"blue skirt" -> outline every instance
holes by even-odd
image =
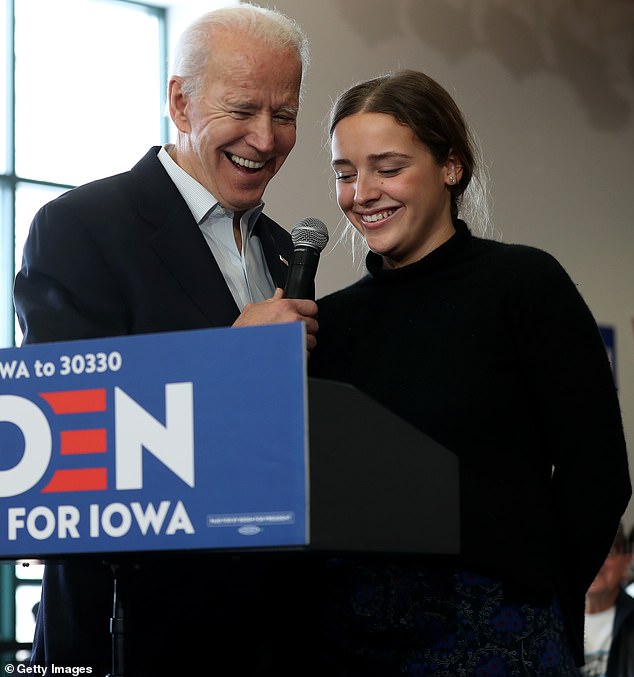
[[[562,616],[556,599],[547,604],[518,603],[499,581],[463,569],[421,566],[421,562],[355,561],[343,558],[329,560],[321,605],[320,664],[318,672],[329,677],[390,677],[399,675],[445,677],[580,677],[567,643]]]

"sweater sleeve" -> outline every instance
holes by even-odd
[[[552,256],[538,250],[523,248],[528,253],[514,269],[515,283],[509,286],[510,295],[507,304],[528,383],[534,394],[553,465],[552,499],[562,560],[560,564],[565,578],[577,594],[584,594],[604,560],[631,494],[627,455],[618,398],[608,357],[597,325],[587,305],[568,274]]]

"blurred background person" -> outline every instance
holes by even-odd
[[[611,549],[609,553],[586,594],[585,617],[585,664],[582,669],[583,677],[634,677],[634,600],[624,591],[624,585],[631,558],[631,550],[622,524],[620,524]]]

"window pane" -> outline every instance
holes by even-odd
[[[16,589],[15,599],[16,607],[16,642],[32,642],[35,628],[35,620],[36,606],[39,602],[41,597],[41,587],[36,585],[18,585]]]
[[[13,229],[14,212],[13,207],[14,198],[11,183],[7,181],[0,181],[0,349],[13,345],[13,324],[11,320],[13,313],[13,307],[11,293],[13,281],[14,238]]]
[[[68,190],[63,188],[24,183],[18,183],[16,190],[15,215],[15,271],[19,271],[21,264],[22,252],[31,222],[35,214],[41,206]],[[16,345],[20,345],[22,338],[22,333],[16,320],[15,331],[15,339]]]
[[[7,34],[8,29],[7,22],[7,0],[0,0],[0,36],[4,36],[0,43],[0,97],[3,102],[0,106],[0,173],[6,173],[8,168],[7,159],[7,153],[11,150],[8,141],[7,116],[7,106],[5,102],[10,102],[10,98],[8,88],[10,83],[7,81],[8,67],[8,42],[4,38]]]
[[[16,173],[21,177],[74,185],[129,169],[150,147],[161,142],[162,76],[160,58],[161,36],[159,18],[143,6],[99,0],[21,0],[15,3],[16,103]]]

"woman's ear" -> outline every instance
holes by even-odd
[[[451,151],[444,165],[445,171],[445,182],[451,186],[457,185],[461,182],[463,168],[459,158]]]

